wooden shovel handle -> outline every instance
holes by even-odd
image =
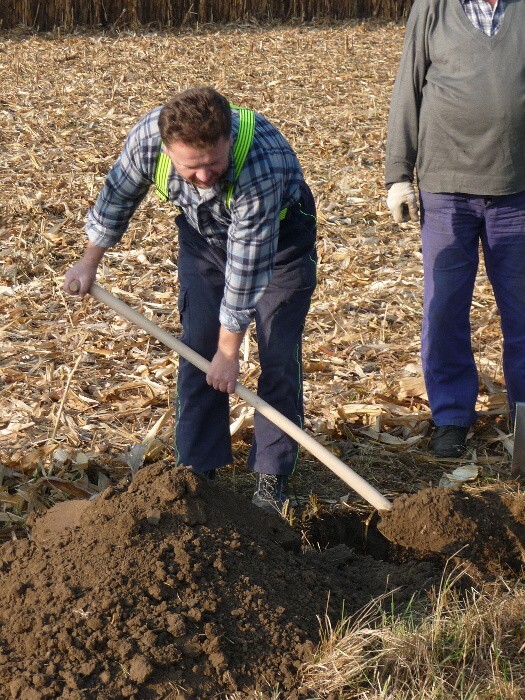
[[[295,440],[332,471],[357,493],[379,511],[392,509],[392,503],[381,494],[370,484],[303,430],[255,394],[237,382],[235,388],[235,393],[242,399]],[[163,343],[192,364],[206,373],[208,369],[210,362],[187,346],[171,334],[161,328],[157,325],[97,284],[93,283],[89,291],[92,296],[143,330]],[[70,285],[71,291],[75,291],[74,280]]]

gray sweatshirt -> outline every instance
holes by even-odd
[[[459,0],[416,0],[407,23],[404,47],[391,101],[386,152],[386,184],[413,180],[415,167],[421,189],[432,192],[452,192],[499,195],[525,191],[525,0],[508,0],[500,29],[495,36],[489,37],[474,26],[466,16]]]

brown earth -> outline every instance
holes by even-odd
[[[160,463],[141,469],[133,481],[122,480],[91,501],[67,501],[32,519],[30,538],[6,543],[0,549],[0,583],[4,601],[0,611],[0,698],[25,700],[93,698],[193,699],[224,698],[237,691],[242,698],[269,697],[277,685],[288,699],[310,697],[297,676],[302,663],[311,659],[320,635],[320,623],[327,614],[332,622],[358,610],[375,597],[391,590],[399,602],[438,583],[444,561],[465,546],[460,555],[478,575],[518,574],[524,543],[524,497],[490,490],[472,496],[459,489],[430,489],[395,501],[393,510],[380,518],[380,532],[364,538],[364,523],[356,520],[345,532],[343,514],[334,514],[335,530],[328,517],[312,519],[308,531],[324,548],[303,548],[300,536],[285,520],[265,513],[218,482],[207,482],[183,469],[173,470]],[[388,539],[397,544],[389,553]]]
[[[498,487],[486,487],[471,494],[461,488],[429,488],[412,495],[403,495],[395,500],[391,511],[384,513],[379,523],[379,530],[390,541],[414,551],[419,556],[439,555],[441,559],[452,559],[465,567],[471,577],[478,580],[512,579],[521,573],[525,559],[525,497],[522,492],[514,493]]]

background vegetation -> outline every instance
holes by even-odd
[[[37,0],[3,0],[0,6],[0,29],[11,29],[20,25],[43,31],[59,28],[70,30],[80,26],[95,28],[113,28],[136,27],[140,25],[152,25],[158,27],[176,27],[206,23],[227,23],[254,20],[260,21],[297,19],[308,21],[316,19],[341,20],[376,17],[386,19],[398,19],[407,15],[413,0],[115,0],[111,2],[100,0],[50,0],[44,3]]]

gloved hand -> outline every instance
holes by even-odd
[[[414,187],[411,182],[404,181],[395,183],[389,188],[387,199],[387,205],[395,222],[400,223],[405,222],[410,220],[416,222],[419,220],[418,206]]]

